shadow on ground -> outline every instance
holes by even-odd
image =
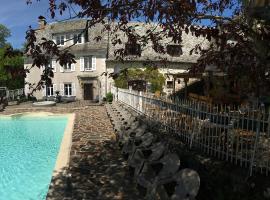
[[[78,146],[72,149],[70,167],[57,174],[52,180],[49,191],[47,195],[47,200],[61,200],[65,199],[80,200],[115,200],[139,200],[144,198],[139,195],[135,184],[129,174],[127,165],[120,152],[117,145],[114,141],[106,141],[102,142],[92,141],[83,146]],[[85,149],[86,145],[88,149]]]

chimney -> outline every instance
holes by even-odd
[[[46,18],[42,16],[39,16],[38,19],[39,29],[44,29],[47,23],[46,20]]]

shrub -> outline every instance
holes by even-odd
[[[110,92],[106,94],[106,98],[108,102],[112,102],[113,100],[113,94]]]

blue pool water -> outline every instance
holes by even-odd
[[[67,121],[67,117],[61,117],[50,116],[48,117],[26,117],[10,118],[0,117],[0,200],[44,200],[46,196],[51,179],[56,160],[60,147]]]

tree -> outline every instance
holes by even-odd
[[[0,24],[0,48],[3,48],[6,44],[6,38],[10,36],[11,34],[10,35],[10,30],[4,26],[5,25]]]
[[[207,65],[216,65],[220,69],[226,73],[233,79],[237,79],[239,71],[252,80],[253,88],[257,88],[257,95],[260,95],[259,89],[262,84],[265,85],[269,78],[269,33],[270,35],[269,21],[263,17],[259,18],[250,13],[253,1],[247,0],[242,1],[234,0],[141,0],[74,0],[64,1],[48,0],[50,13],[53,19],[58,12],[62,14],[67,11],[73,10],[74,12],[70,12],[71,18],[88,18],[88,23],[82,33],[88,34],[88,29],[98,23],[104,24],[104,30],[112,34],[120,30],[124,32],[127,38],[128,47],[140,45],[143,49],[147,44],[151,43],[154,50],[161,54],[166,52],[166,48],[160,41],[165,37],[170,38],[173,43],[181,44],[183,32],[191,34],[197,37],[202,36],[213,43],[208,50],[203,50],[199,43],[190,53],[202,54],[202,57],[197,65],[193,67],[192,72],[202,72]],[[66,50],[60,50],[55,43],[44,38],[40,43],[36,43],[36,32],[31,27],[26,34],[27,44],[26,51],[33,60],[33,66],[39,67],[46,64],[48,55],[56,55],[60,63],[74,63],[74,56]],[[151,25],[146,31],[144,35],[141,35],[127,22],[132,21],[142,21]],[[127,51],[123,48],[114,53],[120,59],[125,56]],[[123,43],[122,38],[119,38],[116,33],[112,39],[114,45]],[[79,8],[79,12],[75,12],[73,7]],[[228,43],[228,40],[233,40],[235,43]],[[27,3],[31,3],[31,0],[27,0]],[[99,40],[100,36],[95,39]]]
[[[24,65],[23,55],[22,52],[17,51],[13,50],[10,46],[6,46],[6,47],[0,49],[0,85],[12,90],[13,89],[24,88],[24,80],[25,76]],[[17,53],[13,55],[6,55],[7,51],[11,51],[10,48],[13,52]]]
[[[269,96],[270,86],[270,31],[270,18],[263,19],[250,17],[254,15],[243,13],[228,23],[219,24],[220,31],[219,36],[209,49],[200,51],[202,55],[198,63],[194,67],[194,71],[203,71],[205,66],[210,65],[214,65],[227,74],[230,80],[236,82],[245,93],[254,93],[258,97],[268,92]],[[255,12],[250,7],[246,12]]]

